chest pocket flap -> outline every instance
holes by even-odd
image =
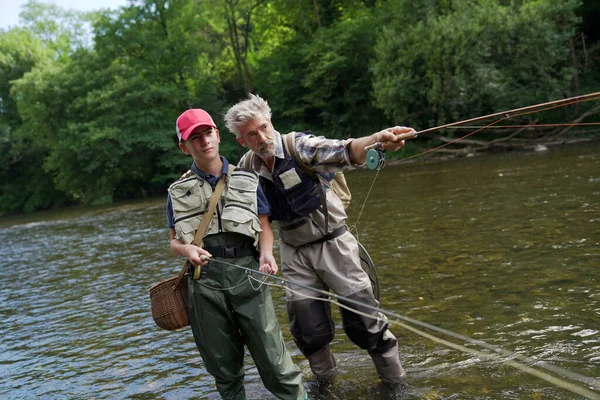
[[[203,181],[195,179],[190,179],[190,180],[182,182],[171,187],[169,191],[170,193],[174,212],[183,212],[195,209],[198,211],[204,211],[205,205],[200,195],[201,189],[204,183]]]

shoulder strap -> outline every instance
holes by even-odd
[[[248,150],[246,153],[241,166],[242,168],[251,169],[252,169],[255,154],[252,150]]]
[[[222,175],[218,182],[212,195],[209,201],[209,205],[208,209],[204,214],[194,237],[192,244],[198,246],[201,242],[212,218],[226,183],[227,177],[229,175]],[[229,173],[231,172],[231,164],[230,166]]]
[[[286,152],[292,156],[303,172],[311,177],[315,180],[319,180],[323,184],[327,185],[328,183],[324,177],[317,173],[313,170],[301,159],[297,150],[295,138],[296,132],[291,132],[286,134],[282,135],[284,145]]]
[[[308,169],[307,166],[300,158],[295,145],[295,132],[292,132],[282,135],[283,142],[286,152],[291,155],[300,166],[304,170]]]
[[[209,206],[207,211],[205,212],[197,230],[192,243],[197,246],[202,240],[214,213],[224,188],[229,175],[236,167],[229,164],[228,174],[222,175],[219,180],[209,201]],[[186,261],[173,286],[173,290],[175,290],[184,276],[187,270],[189,261]]]

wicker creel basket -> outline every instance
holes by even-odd
[[[159,327],[168,330],[174,330],[182,328],[189,325],[189,321],[187,307],[188,281],[188,277],[184,276],[175,287],[179,276],[175,276],[171,278],[160,282],[151,287],[149,291],[151,302],[151,310],[152,318]]]

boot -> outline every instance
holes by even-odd
[[[329,345],[325,345],[325,346],[309,356],[307,356],[311,370],[319,382],[326,383],[331,382],[337,371],[337,364]]]
[[[375,353],[370,354],[378,374],[378,375],[383,382],[391,386],[404,385],[406,374],[400,362],[398,354],[398,347],[397,344],[383,354]],[[385,331],[384,336],[390,334],[389,331]]]

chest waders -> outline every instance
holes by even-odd
[[[235,233],[222,233],[214,235],[206,236],[204,240],[205,247],[214,257],[202,268],[199,280],[188,280],[188,310],[194,339],[208,372],[215,377],[216,385],[223,399],[246,399],[243,385],[244,371],[244,344],[248,347],[265,387],[279,399],[307,399],[302,383],[302,376],[300,370],[293,363],[285,345],[274,310],[269,287],[260,283],[264,278],[257,276],[256,280],[250,280],[246,271],[219,263],[219,259],[258,271],[258,264],[252,238]]]
[[[372,262],[364,249],[346,229],[346,215],[343,203],[333,189],[323,193],[321,180],[311,168],[295,162],[291,148],[285,152],[286,157],[275,161],[271,180],[261,176],[261,184],[273,211],[270,217],[279,222],[280,249],[282,260],[282,271],[286,279],[322,290],[329,290],[372,307],[378,307],[379,286]],[[335,325],[331,315],[331,306],[329,302],[314,299],[314,292],[305,293],[302,288],[294,288],[296,294],[288,292],[288,314],[291,332],[298,347],[308,360],[312,371],[318,380],[329,381],[336,372],[336,362],[329,345],[335,334]],[[387,317],[370,308],[352,306],[373,317],[361,315],[344,308],[340,309],[344,331],[351,341],[370,354],[380,379],[391,386],[404,384],[405,372],[399,360],[397,339],[388,329]],[[302,202],[299,206],[292,195],[296,193],[303,193],[312,197],[311,202]],[[313,187],[320,189],[318,195]],[[291,174],[296,179],[288,179]]]
[[[256,282],[253,287],[245,271],[220,263],[220,260],[258,270],[256,243],[261,229],[257,211],[257,201],[256,192],[259,178],[255,172],[230,167],[226,187],[221,198],[212,199],[213,189],[203,178],[195,175],[170,185],[169,192],[172,202],[176,238],[185,243],[191,243],[197,231],[204,232],[201,246],[214,256],[204,268],[190,266],[188,285],[188,315],[195,342],[208,372],[215,378],[217,388],[224,399],[241,400],[246,399],[243,383],[244,375],[244,344],[246,344],[254,360],[265,387],[278,398],[294,400],[307,398],[302,382],[300,370],[293,363],[285,345],[275,313],[268,286]]]

